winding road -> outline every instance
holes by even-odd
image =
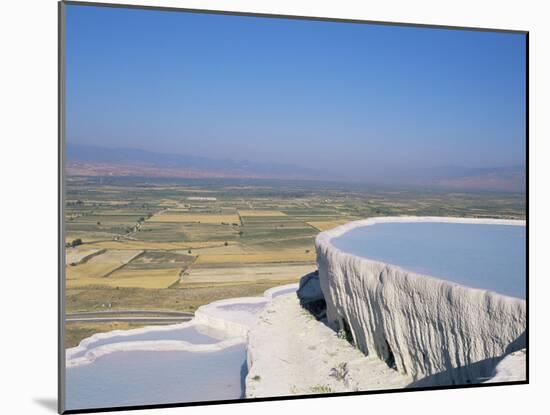
[[[81,312],[77,313],[67,313],[65,319],[66,323],[78,322],[101,323],[119,322],[136,323],[165,324],[174,324],[189,321],[194,317],[194,313],[190,312],[181,312],[157,310],[110,310],[106,311]]]

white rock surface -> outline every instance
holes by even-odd
[[[228,348],[245,341],[250,327],[256,320],[262,308],[270,301],[279,295],[294,291],[298,288],[298,284],[288,284],[267,290],[262,297],[252,297],[234,298],[218,301],[199,307],[191,321],[174,325],[158,326],[150,326],[128,330],[115,330],[103,333],[97,333],[81,341],[78,346],[66,350],[66,368],[74,367],[92,363],[98,358],[107,354],[122,351],[171,351],[214,352]],[[180,340],[163,340],[163,332],[195,327],[198,326],[224,333],[223,339],[216,343],[202,344],[195,344]],[[158,340],[135,341],[129,340],[121,342],[122,338],[145,334],[157,334]]]
[[[504,382],[521,381],[526,381],[526,350],[522,349],[508,355],[501,360],[496,367],[492,377],[486,383]]]
[[[334,331],[321,322],[314,319],[310,313],[302,308],[295,293],[280,296],[271,301],[261,313],[249,332],[247,358],[249,372],[246,381],[246,394],[247,398],[312,394],[401,388],[412,382],[411,378],[400,374],[375,357],[367,357],[345,340],[338,338]]]
[[[478,382],[491,376],[499,357],[524,347],[524,334],[526,326],[526,301],[483,290],[470,288],[439,279],[407,271],[399,267],[356,256],[340,251],[331,244],[330,240],[354,228],[384,222],[444,222],[524,225],[525,221],[489,220],[454,218],[435,218],[400,217],[368,219],[349,223],[319,234],[316,240],[317,258],[321,285],[327,304],[328,324],[336,330],[348,326],[358,347],[366,354],[388,361],[393,359],[399,372],[422,382],[419,386]]]
[[[242,297],[216,301],[198,308],[192,321],[196,324],[200,324],[230,333],[236,336],[246,336],[249,328],[256,319],[259,308],[257,311],[252,308],[257,307],[263,307],[270,299],[263,297]],[[253,311],[246,310],[249,306]]]

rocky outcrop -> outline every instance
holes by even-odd
[[[316,240],[317,257],[321,287],[327,304],[327,322],[334,330],[346,333],[363,353],[380,358],[392,367],[416,381],[412,386],[478,383],[492,376],[499,361],[507,354],[525,347],[526,311],[525,301],[484,290],[470,288],[447,281],[408,271],[399,267],[356,256],[340,251],[331,244],[331,239],[357,227],[392,221],[436,221],[471,223],[511,223],[507,221],[443,218],[384,218],[353,222],[319,234]]]

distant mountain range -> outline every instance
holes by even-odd
[[[317,179],[322,177],[321,172],[295,165],[282,163],[267,163],[247,161],[222,160],[209,158],[177,154],[157,153],[144,150],[127,148],[108,148],[86,145],[66,144],[67,167],[69,174],[99,176],[104,175],[195,178],[199,177],[256,178],[305,179]]]
[[[158,153],[144,150],[127,148],[108,148],[88,145],[66,144],[67,174],[75,176],[114,176],[162,178],[237,178],[303,180],[320,180],[343,181],[343,177],[336,177],[330,172],[284,163],[223,160],[177,154]],[[473,168],[454,166],[416,169],[388,169],[388,172],[369,179],[359,180],[351,177],[347,180],[356,182],[360,181],[368,184],[418,186],[457,190],[467,190],[521,192],[525,191],[526,170],[524,166]]]
[[[395,173],[387,180],[391,182],[448,189],[465,190],[483,190],[513,192],[525,192],[526,188],[526,170],[525,166],[490,167],[482,168],[472,168],[455,166],[439,167],[407,170]]]

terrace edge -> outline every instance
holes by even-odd
[[[429,376],[431,381],[422,380],[422,386],[467,384],[483,377],[488,377],[503,356],[526,347],[526,301],[485,290],[467,287],[455,283],[408,271],[400,267],[343,252],[331,244],[331,239],[358,227],[391,222],[435,222],[524,225],[526,221],[433,217],[387,217],[355,221],[321,233],[316,237],[316,244],[320,283],[327,305],[328,324],[335,330],[344,330],[365,354],[372,353],[419,381]]]

